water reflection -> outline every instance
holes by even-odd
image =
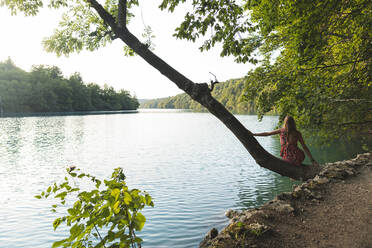
[[[12,154],[12,157],[9,159],[12,161],[18,157],[19,152],[22,147],[21,130],[21,128],[24,123],[23,119],[21,118],[17,118],[13,121],[9,120],[5,121],[1,128],[6,136],[6,144],[5,146],[7,149],[8,154]]]
[[[50,247],[52,242],[63,238],[66,231],[54,232],[51,223],[56,216],[50,213],[50,202],[36,200],[33,196],[43,190],[53,182],[61,180],[65,175],[65,167],[74,164],[83,170],[100,178],[107,178],[115,167],[122,166],[127,176],[127,183],[132,188],[138,188],[148,191],[154,198],[156,208],[144,210],[147,221],[141,235],[145,240],[145,247],[196,247],[206,232],[213,227],[221,228],[229,221],[223,215],[228,208],[243,209],[257,207],[281,192],[290,190],[293,182],[258,166],[237,139],[217,120],[208,113],[163,112],[159,111],[127,115],[71,116],[12,118],[0,118],[0,222],[0,246],[16,248],[27,247],[39,248]],[[260,132],[273,129],[277,122],[277,117],[266,117],[259,123],[256,116],[238,115],[238,119],[250,130]],[[339,149],[335,143],[329,150],[309,146],[317,157],[327,153],[327,160],[346,155],[345,148]],[[259,142],[270,152],[279,157],[280,146],[278,137],[259,137]]]
[[[276,174],[266,173],[261,173],[261,175],[255,175],[262,179],[257,182],[251,184],[246,181],[242,181],[239,185],[239,189],[237,195],[239,200],[236,204],[236,208],[241,210],[253,208],[258,207],[262,205],[266,202],[273,199],[277,195],[282,192],[292,191],[292,186],[295,182],[289,179]]]
[[[342,138],[327,144],[319,144],[320,142],[315,138],[310,139],[311,144],[310,148],[316,159],[321,163],[332,162],[353,158],[358,154],[363,152],[367,152],[372,146],[372,137],[356,137],[352,139],[342,139]]]
[[[74,143],[76,143],[78,147],[79,146],[84,143],[84,136],[85,118],[84,118],[81,116],[75,116],[75,118],[71,118],[71,123],[72,124],[68,125],[67,130],[73,130],[72,133],[72,135],[74,139]]]

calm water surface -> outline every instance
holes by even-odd
[[[259,206],[281,192],[291,190],[293,182],[270,171],[259,167],[239,142],[216,118],[209,114],[174,111],[141,111],[137,114],[8,118],[0,118],[0,247],[26,247],[39,248],[50,247],[54,241],[64,238],[68,231],[65,227],[53,232],[52,222],[58,215],[49,211],[53,201],[35,199],[34,196],[54,182],[63,179],[66,167],[73,165],[100,178],[109,177],[115,167],[124,168],[129,188],[145,189],[154,199],[155,207],[144,210],[147,221],[143,230],[137,234],[145,240],[144,247],[197,247],[206,232],[213,227],[221,228],[229,222],[223,213],[228,209],[245,209]],[[320,162],[340,160],[351,157],[361,151],[359,145],[347,146],[337,143],[329,147],[310,147],[315,156]],[[256,132],[272,130],[277,122],[277,117],[265,117],[262,122],[258,122],[256,116],[241,115],[237,118],[249,129]],[[280,148],[278,137],[260,137],[259,141],[271,153],[278,155]]]

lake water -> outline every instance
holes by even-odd
[[[33,197],[44,190],[55,181],[61,181],[65,175],[65,168],[73,165],[102,179],[110,176],[114,168],[122,167],[127,177],[127,183],[130,188],[137,188],[148,191],[153,198],[156,207],[144,210],[147,221],[143,230],[137,234],[144,239],[144,247],[197,247],[207,231],[214,227],[223,228],[229,220],[223,214],[228,209],[245,209],[259,206],[275,197],[278,193],[291,190],[293,182],[272,172],[258,166],[249,154],[227,128],[210,114],[175,111],[149,111],[141,110],[136,114],[96,115],[43,117],[0,118],[0,247],[39,248],[50,247],[53,242],[64,238],[68,231],[65,227],[53,232],[52,221],[59,216],[50,211],[51,200],[39,200]],[[352,157],[361,150],[359,144],[346,146],[338,142],[329,147],[309,147],[319,162],[340,160]],[[256,132],[272,130],[277,122],[277,116],[266,117],[259,123],[256,116],[238,115],[238,119],[250,130]],[[259,141],[271,153],[278,155],[280,148],[278,137],[260,137]]]

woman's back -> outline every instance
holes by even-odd
[[[300,137],[300,133],[297,131],[291,131],[287,136],[287,134],[284,128],[282,128],[280,134],[280,141],[281,145],[296,145],[297,147],[297,143]]]
[[[304,159],[305,157],[304,153],[302,150],[298,148],[297,143],[301,138],[301,135],[299,131],[293,130],[287,135],[287,133],[283,127],[280,132],[280,137],[281,147],[280,156],[285,160],[291,163],[296,165],[300,165]]]

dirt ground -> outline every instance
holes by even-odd
[[[273,200],[256,209],[252,209],[241,212],[233,212],[226,214],[231,220],[229,225],[219,233],[212,229],[201,243],[199,247],[220,248],[236,248],[240,247],[265,248],[372,248],[372,153],[365,153],[352,160],[336,162],[328,165],[315,178],[295,187],[293,191],[279,195]]]
[[[266,246],[265,242],[257,243],[257,247],[282,247],[290,248],[294,247],[321,248],[372,248],[372,167],[365,167],[360,170],[357,176],[340,181],[330,183],[327,188],[322,190],[323,199],[303,202],[299,202],[296,207],[301,213],[276,219],[275,227],[272,237],[266,240],[269,246]]]

